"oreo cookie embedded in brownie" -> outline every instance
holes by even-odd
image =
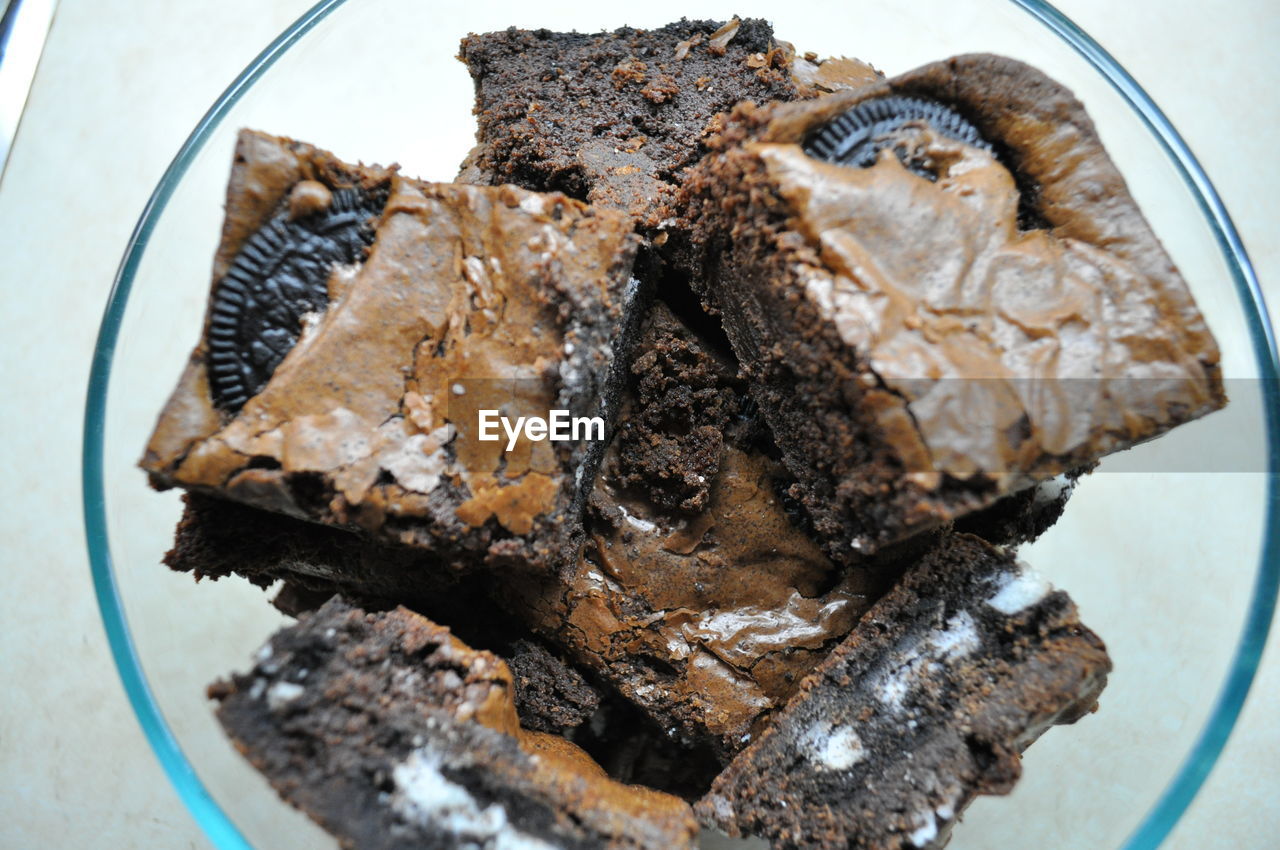
[[[872,608],[845,642],[825,659],[759,739],[736,757],[696,808],[700,817],[734,835],[762,835],[776,848],[860,848],[880,850],[941,847],[964,808],[979,794],[1006,794],[1020,775],[1020,753],[1051,725],[1073,722],[1094,708],[1112,665],[1100,640],[1080,623],[1071,599],[1006,554],[969,535],[950,535]]]
[[[625,317],[640,288],[630,276],[636,243],[628,218],[555,194],[539,195],[517,189],[420,183],[377,168],[343,165],[325,152],[285,139],[245,131],[239,139],[205,332],[147,447],[142,463],[157,487],[179,486],[298,517],[365,531],[380,539],[432,548],[436,559],[458,567],[484,559],[547,569],[573,544],[582,480],[590,481],[616,406],[611,405],[631,334]],[[485,441],[479,411],[547,419],[555,409],[588,423],[579,439],[557,442],[519,437],[511,451],[494,415]]]
[[[218,718],[241,751],[286,800],[309,815],[348,848],[580,847],[655,848],[692,847],[697,828],[687,804],[673,796],[612,781],[585,753],[562,737],[523,729],[515,707],[512,673],[496,655],[467,648],[444,628],[403,608],[372,615],[336,599],[276,635],[260,652],[252,672],[212,686],[209,694],[219,701]]]
[[[892,79],[809,102],[737,109],[710,154],[686,180],[686,223],[694,234],[693,276],[708,301],[722,311],[727,331],[812,516],[836,558],[865,553],[988,505],[999,498],[1155,436],[1224,405],[1217,347],[1180,275],[1147,225],[1079,102],[1065,88],[1023,63],[975,54],[932,64]]]
[[[538,191],[556,190],[601,206],[620,209],[637,218],[644,229],[656,229],[681,171],[701,157],[700,139],[710,119],[743,100],[762,102],[794,99],[800,85],[791,74],[791,46],[776,42],[770,24],[757,18],[725,22],[684,20],[651,30],[625,27],[612,32],[588,34],[512,29],[464,38],[460,54],[475,82],[478,145],[468,157],[459,180],[484,184],[510,183]]]

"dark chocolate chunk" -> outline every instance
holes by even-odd
[[[981,136],[978,130],[957,112],[937,102],[908,97],[889,96],[864,101],[837,116],[810,137],[802,146],[807,154],[832,163],[867,168],[873,166],[883,148],[890,147],[908,169],[921,176],[936,180],[936,174],[926,163],[913,157],[900,142],[900,134],[913,125],[924,123],[940,134],[980,149],[990,150],[990,145]]]
[[[370,221],[379,215],[386,196],[350,188],[334,191],[328,207],[296,219],[286,209],[278,213],[248,239],[214,291],[207,334],[211,393],[216,407],[233,413],[265,386],[271,375],[297,341],[305,314],[324,310],[328,302],[328,279],[334,265],[358,261],[375,234]]]

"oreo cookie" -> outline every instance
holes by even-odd
[[[287,208],[280,211],[246,240],[224,277],[214,289],[207,333],[208,369],[211,396],[216,407],[233,414],[265,386],[280,363],[297,342],[305,315],[323,311],[328,305],[328,279],[335,265],[359,262],[374,238],[373,220],[380,215],[387,194],[352,188],[334,190],[327,207],[297,218]]]
[[[867,168],[873,166],[883,148],[891,147],[906,167],[914,173],[932,180],[936,178],[928,163],[909,157],[905,149],[896,143],[902,130],[912,123],[925,123],[938,133],[976,148],[991,150],[991,145],[983,139],[976,127],[955,111],[939,103],[918,98],[887,96],[861,102],[830,121],[806,140],[803,145],[805,153],[818,159],[836,164]]]

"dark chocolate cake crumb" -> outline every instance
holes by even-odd
[[[699,158],[702,132],[712,118],[743,100],[768,101],[793,99],[799,91],[790,71],[791,53],[775,42],[770,24],[760,19],[729,21],[682,20],[656,29],[621,28],[612,32],[588,34],[512,29],[464,38],[460,54],[475,81],[478,144],[463,167],[459,180],[478,183],[512,183],[537,191],[556,190],[599,205],[621,209],[636,217],[643,229],[656,228],[679,173]]]
[[[620,423],[616,439],[619,445],[618,485],[645,492],[654,504],[668,511],[695,513],[706,508],[709,486],[718,472],[726,429],[742,412],[749,396],[736,377],[736,367],[664,313],[632,364],[635,403],[630,416]]]
[[[845,642],[822,662],[761,737],[736,757],[696,808],[702,820],[735,835],[760,835],[775,848],[894,850],[942,847],[965,807],[979,794],[1007,794],[1021,773],[1020,753],[1053,724],[1071,723],[1093,710],[1112,665],[1100,640],[1080,622],[1072,600],[1009,555],[968,535],[949,535],[866,614]]]
[[[562,735],[589,720],[600,707],[601,695],[576,670],[537,642],[521,639],[514,642],[505,658],[512,671],[515,690],[515,698],[522,726],[537,731]]]

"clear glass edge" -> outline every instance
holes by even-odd
[[[229,86],[202,117],[171,162],[148,201],[132,233],[111,289],[95,346],[86,401],[82,467],[83,505],[86,537],[95,592],[110,648],[124,687],[144,733],[167,776],[196,821],[214,845],[222,850],[253,850],[250,844],[205,788],[170,729],[154,699],[135,650],[115,580],[107,533],[102,463],[105,423],[105,410],[111,363],[133,280],[155,224],[185,172],[213,130],[247,90],[290,47],[346,0],[320,0],[264,49]]]
[[[1204,729],[1169,785],[1126,842],[1122,850],[1153,850],[1164,841],[1203,785],[1226,744],[1253,681],[1270,630],[1280,586],[1280,493],[1277,489],[1277,473],[1280,469],[1280,392],[1276,339],[1257,277],[1237,231],[1217,191],[1179,133],[1143,89],[1103,47],[1053,6],[1042,0],[1010,0],[1059,36],[1104,76],[1158,140],[1210,222],[1243,304],[1254,308],[1245,312],[1260,373],[1266,419],[1269,466],[1267,513],[1260,564],[1242,634],[1225,681]]]
[[[1280,495],[1276,477],[1280,470],[1280,356],[1258,280],[1236,229],[1219,196],[1188,146],[1148,95],[1105,49],[1053,6],[1042,0],[1009,0],[1068,43],[1105,78],[1139,116],[1164,149],[1210,222],[1244,307],[1265,396],[1269,465],[1268,504],[1261,559],[1243,631],[1228,673],[1205,728],[1175,776],[1120,850],[1153,850],[1163,842],[1204,783],[1232,731],[1253,680],[1270,628],[1280,587]],[[183,175],[213,130],[247,90],[290,46],[347,0],[320,0],[263,50],[230,85],[203,116],[164,173],[135,226],[110,291],[94,351],[87,392],[82,453],[83,510],[91,573],[108,643],[128,697],[148,741],[179,796],[214,845],[224,850],[251,850],[250,844],[206,789],[180,747],[156,703],[136,654],[115,580],[107,533],[102,463],[106,401],[112,359],[133,280],[155,224]]]

